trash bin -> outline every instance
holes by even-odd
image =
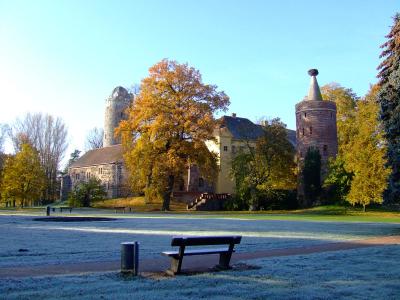
[[[127,242],[121,243],[121,273],[127,274],[131,274],[135,276],[139,275],[138,274],[139,260],[139,242],[135,241],[136,242]]]

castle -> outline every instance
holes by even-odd
[[[91,150],[87,152],[69,167],[70,189],[81,181],[86,181],[93,176],[100,179],[106,191],[109,198],[122,197],[130,194],[126,182],[128,175],[124,165],[122,147],[119,140],[114,136],[114,130],[125,117],[125,111],[134,100],[132,95],[124,87],[116,87],[106,101],[104,124],[104,131],[103,148]],[[233,194],[235,190],[234,182],[230,175],[231,161],[235,154],[245,148],[249,141],[255,142],[263,133],[262,127],[245,118],[237,117],[235,113],[230,116],[223,116],[219,121],[213,133],[215,140],[206,142],[208,149],[218,155],[219,172],[215,182],[207,183],[201,176],[195,166],[190,167],[176,186],[175,192],[179,195],[187,194],[188,198],[183,197],[183,201],[189,201],[194,200],[189,196],[205,192],[220,194]],[[326,174],[326,170],[328,158],[337,155],[336,106],[334,102],[328,101],[323,101],[316,78],[318,70],[310,70],[311,82],[308,96],[296,105],[296,131],[287,130],[289,140],[296,148],[300,170],[308,148],[312,146],[319,148],[322,158],[322,177]],[[302,186],[299,182],[298,194],[303,195]]]

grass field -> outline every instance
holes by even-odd
[[[361,207],[354,207],[334,205],[324,206],[320,206],[308,209],[290,210],[252,211],[214,211],[206,212],[190,211],[186,210],[186,205],[172,200],[171,205],[171,213],[181,213],[196,216],[206,215],[209,217],[234,218],[244,219],[277,220],[326,221],[373,222],[400,222],[400,211],[389,210],[381,207],[377,208],[371,208],[364,212]],[[143,197],[111,199],[96,203],[94,207],[103,208],[112,208],[118,206],[132,207],[137,212],[155,212],[160,211],[161,203],[157,203],[145,204]]]
[[[75,209],[75,211],[81,213],[94,211],[101,208],[102,213],[107,213],[107,209],[111,214],[114,207],[131,207],[135,213],[148,212],[163,215],[177,214],[195,218],[228,218],[252,220],[270,220],[315,221],[348,222],[371,222],[400,223],[400,211],[387,209],[382,207],[369,208],[366,212],[363,212],[361,207],[343,206],[336,205],[320,206],[306,209],[290,210],[247,211],[188,211],[184,203],[175,201],[171,201],[171,211],[167,212],[160,212],[161,203],[145,203],[144,197],[132,197],[128,198],[108,199],[107,200],[95,202],[92,208]],[[19,209],[1,208],[0,210],[14,211],[19,212],[32,212],[36,211],[41,213],[45,207],[30,208]],[[54,204],[53,207],[68,206],[66,202]]]

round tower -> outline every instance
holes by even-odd
[[[327,172],[327,163],[329,158],[336,156],[338,149],[337,135],[336,114],[336,106],[335,102],[329,101],[323,101],[316,77],[318,74],[318,70],[312,69],[307,72],[311,77],[311,81],[308,95],[300,102],[295,105],[296,115],[297,152],[299,170],[301,170],[307,150],[311,147],[317,148],[321,156],[321,180],[324,180]],[[299,197],[304,194],[300,183],[298,190]]]
[[[121,120],[126,119],[125,110],[130,106],[132,99],[132,95],[124,88],[118,85],[113,91],[111,95],[106,100],[105,115],[104,124],[104,128],[103,147],[111,146],[120,143],[119,139],[115,138],[114,132],[115,128],[117,128]]]

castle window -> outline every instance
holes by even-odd
[[[236,153],[236,148],[233,144],[232,149],[232,153]]]
[[[123,116],[123,112],[121,112],[120,115],[121,119]]]
[[[99,174],[103,174],[103,169],[101,168],[99,168]]]
[[[327,145],[323,145],[323,155],[325,155],[325,157],[328,153],[328,146]]]
[[[75,179],[78,180],[80,179],[80,174],[78,173],[76,174],[75,175]]]
[[[312,127],[310,125],[310,135],[312,135]]]
[[[305,117],[307,117],[307,113],[305,111],[304,116]]]
[[[305,130],[306,129],[302,128],[302,133],[303,137],[305,134]]]
[[[201,187],[199,188],[204,187],[204,179],[200,177],[199,179],[198,186]]]
[[[224,146],[223,149],[224,151],[228,151],[228,146]]]

